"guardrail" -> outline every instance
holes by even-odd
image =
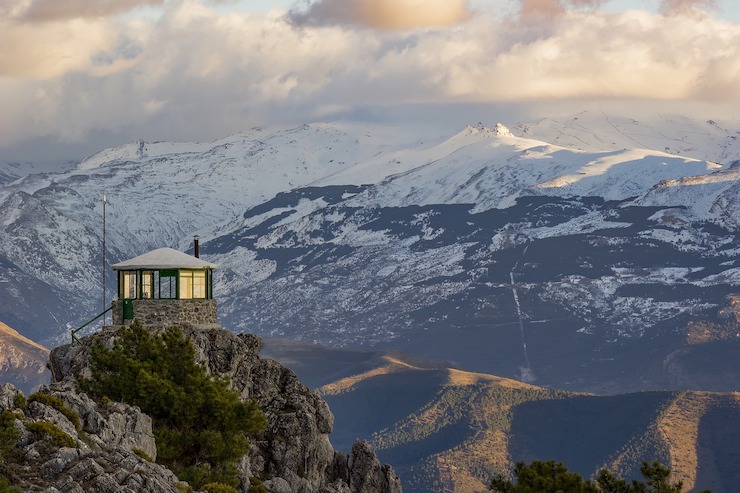
[[[113,306],[109,307],[109,308],[97,315],[95,317],[84,324],[71,331],[72,344],[79,344],[80,340],[75,336],[78,332],[98,319],[104,315],[108,312],[112,310]]]

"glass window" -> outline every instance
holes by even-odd
[[[180,292],[179,299],[191,299],[193,296],[193,271],[180,271]]]
[[[196,299],[206,299],[206,271],[195,271],[193,274],[193,293],[192,297]]]
[[[122,273],[121,284],[121,295],[123,299],[135,299],[137,296],[137,272],[133,271],[125,271]]]
[[[182,270],[179,273],[179,299],[206,299],[207,297],[206,271]]]
[[[142,276],[142,298],[146,299],[150,299],[155,298],[154,287],[154,273],[151,271],[143,271]]]
[[[173,299],[177,298],[177,271],[173,270],[163,270],[159,272],[159,299]]]

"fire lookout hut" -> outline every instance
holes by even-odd
[[[218,266],[170,248],[161,248],[111,266],[118,275],[118,299],[113,301],[112,317],[114,326],[125,324],[136,318],[146,326],[194,325],[217,324],[216,302],[213,298],[213,270]]]

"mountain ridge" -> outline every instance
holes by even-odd
[[[676,392],[658,391],[605,396],[543,388],[490,375],[478,375],[434,362],[424,362],[402,354],[375,353],[369,366],[370,354],[363,352],[357,354],[364,363],[345,366],[347,372],[314,381],[337,416],[336,443],[343,444],[357,436],[370,440],[380,457],[393,462],[405,478],[405,491],[483,491],[493,473],[508,474],[516,461],[560,459],[572,470],[589,477],[605,466],[622,477],[638,477],[641,461],[660,460],[672,469],[674,479],[683,481],[687,490],[710,488],[717,493],[733,491],[737,474],[733,467],[737,447],[732,441],[739,431],[733,422],[740,413],[740,394],[693,391]],[[351,350],[321,348],[307,344],[267,340],[265,352],[279,361],[291,361],[299,375],[312,372],[318,353],[324,359],[352,362]],[[390,365],[394,366],[392,374],[382,371]],[[376,407],[388,408],[381,414]],[[722,440],[721,429],[728,435]]]
[[[119,159],[56,175],[33,175],[0,188],[0,241],[11,283],[1,283],[0,313],[7,313],[19,331],[43,342],[66,339],[66,333],[100,311],[102,274],[111,264],[158,246],[189,247],[190,235],[200,234],[203,255],[221,265],[215,282],[220,315],[238,330],[320,341],[326,344],[419,350],[423,357],[470,362],[468,370],[519,378],[553,375],[552,385],[594,390],[597,377],[624,390],[651,386],[623,373],[615,362],[644,357],[649,350],[664,358],[683,347],[687,324],[701,320],[720,324],[718,313],[739,284],[737,231],[740,203],[736,198],[738,181],[731,166],[646,150],[578,151],[514,136],[502,127],[468,126],[450,137],[429,139],[387,128],[315,123],[282,131],[258,130],[259,139],[244,133],[203,145],[200,153],[167,154],[172,145],[138,143],[126,151],[135,155],[140,144],[158,148],[133,160]],[[20,278],[44,295],[48,315],[22,303]],[[101,263],[102,192],[108,193],[106,265]],[[502,347],[494,358],[473,342],[496,343]],[[116,291],[112,277],[108,274],[106,300]],[[581,382],[584,367],[605,369],[586,372],[595,382]],[[447,356],[434,348],[447,339]],[[654,374],[652,368],[633,369]]]

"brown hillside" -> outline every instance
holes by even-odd
[[[600,396],[547,389],[496,376],[443,367],[396,354],[360,353],[354,359],[351,351],[341,350],[339,358],[347,363],[344,368],[332,367],[335,380],[324,379],[321,390],[335,415],[335,432],[331,439],[337,448],[348,447],[356,437],[370,439],[381,459],[394,465],[402,479],[406,493],[437,492],[468,493],[484,491],[493,473],[508,473],[516,461],[561,460],[572,470],[589,477],[605,466],[624,477],[638,477],[641,461],[659,460],[673,469],[675,478],[694,488],[711,488],[714,493],[733,492],[740,479],[736,464],[740,463],[740,394],[697,392],[647,392],[610,396]],[[331,353],[324,353],[321,358],[331,358]],[[291,359],[300,355],[291,351]]]
[[[732,491],[733,485],[725,472],[736,470],[738,452],[736,447],[740,436],[737,423],[740,422],[740,393],[686,392],[669,407],[659,423],[660,432],[669,449],[670,455],[670,466],[676,478],[683,480],[688,490],[695,487],[708,488],[715,492],[724,491]]]
[[[50,374],[46,366],[48,359],[49,350],[37,343],[23,336],[7,325],[0,321],[0,383],[11,383],[28,394],[42,384],[48,384],[50,380]]]

